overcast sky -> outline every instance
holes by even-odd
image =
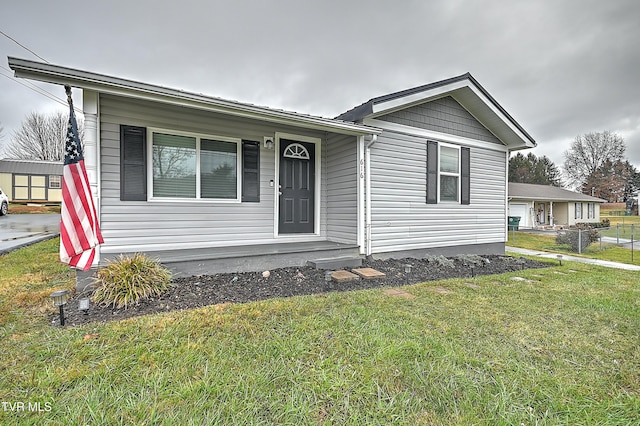
[[[578,134],[609,130],[625,138],[628,159],[640,169],[640,0],[561,0],[501,1],[458,0],[382,1],[338,0],[175,1],[141,0],[78,1],[22,0],[0,2],[0,30],[51,63],[225,98],[331,118],[371,98],[470,72],[539,144],[532,153],[547,156],[559,166],[564,162],[563,153]],[[8,67],[6,56],[41,60],[0,33],[0,119],[6,143],[29,111],[48,112],[67,108],[17,83]],[[64,88],[36,82],[38,86],[64,99]],[[79,92],[74,103],[81,105]]]

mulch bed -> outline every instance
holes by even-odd
[[[78,325],[93,322],[104,322],[129,318],[154,313],[195,308],[222,303],[242,303],[273,298],[383,287],[392,287],[451,278],[460,278],[496,274],[524,269],[549,267],[549,264],[538,262],[530,259],[491,255],[482,257],[484,261],[471,267],[470,258],[461,257],[449,258],[446,265],[436,259],[403,259],[367,260],[363,262],[363,267],[369,267],[385,273],[386,278],[371,280],[360,280],[344,282],[325,281],[325,271],[307,267],[293,267],[271,270],[269,277],[264,278],[262,272],[247,273],[204,275],[174,279],[172,288],[162,296],[142,301],[137,305],[122,309],[115,309],[111,306],[100,306],[92,303],[87,315],[78,310],[78,302],[80,295],[75,295],[68,303],[65,308],[66,325]],[[60,325],[57,313],[49,318],[53,326]],[[411,273],[404,273],[404,264],[412,264]]]

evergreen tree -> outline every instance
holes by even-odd
[[[561,186],[560,172],[556,165],[546,156],[536,157],[532,152],[526,156],[519,152],[510,158],[509,163],[509,182],[525,183],[546,185]]]

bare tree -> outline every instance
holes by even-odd
[[[26,116],[18,130],[14,132],[10,140],[4,148],[3,153],[6,158],[19,159],[51,161],[64,161],[64,152],[68,121],[68,114],[62,112],[58,112],[47,115],[41,113],[33,112]],[[83,139],[83,130],[82,121],[78,120],[80,138]]]
[[[587,178],[591,175],[607,161],[614,163],[618,161],[623,161],[626,149],[626,146],[623,138],[609,131],[590,133],[579,136],[573,141],[569,150],[565,151],[564,155],[565,159],[564,166],[564,170],[568,185],[572,187],[579,188],[583,186]]]
[[[612,162],[608,160],[585,180],[582,190],[584,194],[595,196],[606,200],[613,203],[622,202],[626,201],[637,195],[639,173],[629,161],[622,161]]]

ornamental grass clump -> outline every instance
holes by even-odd
[[[118,309],[127,307],[149,297],[161,295],[169,289],[171,277],[171,272],[164,267],[157,261],[153,260],[142,254],[137,253],[130,257],[121,255],[114,261],[109,261],[108,265],[98,270],[95,280],[97,287],[92,294],[92,301],[104,305],[110,305]]]

